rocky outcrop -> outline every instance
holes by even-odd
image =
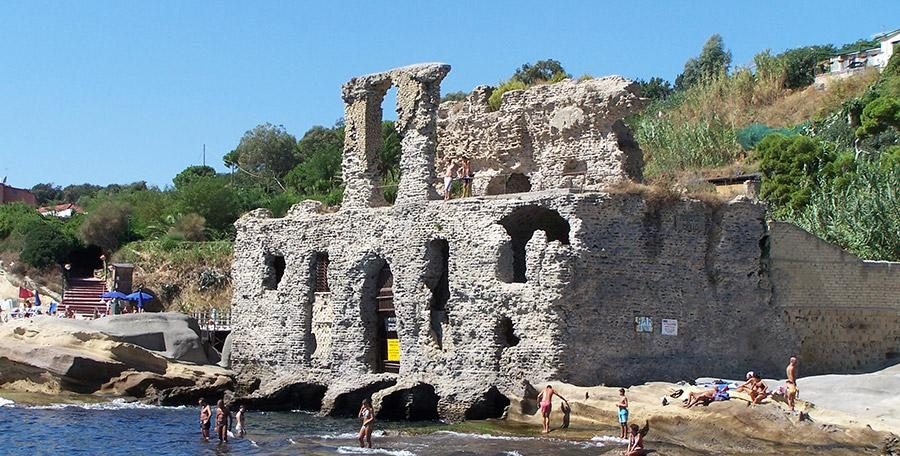
[[[221,395],[226,389],[231,389],[233,381],[230,372],[216,366],[204,365],[206,358],[195,321],[181,314],[136,314],[110,317],[94,321],[81,321],[47,317],[13,321],[0,325],[0,386],[14,390],[51,393],[66,391],[81,393],[136,397],[168,405],[194,402],[197,398]]]

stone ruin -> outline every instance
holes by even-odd
[[[900,357],[900,284],[895,263],[862,262],[790,225],[767,222],[765,206],[744,197],[720,204],[634,191],[617,184],[640,180],[641,152],[622,120],[642,107],[634,84],[618,77],[566,82],[506,93],[499,111],[490,113],[485,104],[488,91],[479,87],[466,101],[439,105],[440,83],[450,68],[444,64],[422,64],[352,79],[344,87],[346,136],[342,170],[346,187],[340,210],[326,213],[318,202],[307,201],[294,206],[284,218],[274,218],[265,210],[254,210],[238,220],[234,267],[232,363],[242,385],[239,400],[258,408],[307,408],[338,416],[355,416],[360,399],[371,396],[380,419],[466,419],[502,416],[510,395],[532,397],[536,385],[556,380],[579,385],[624,385],[646,381],[691,379],[703,374],[740,377],[750,369],[777,376],[790,355],[800,354],[805,375],[820,372],[851,372],[875,368]],[[397,127],[402,136],[401,178],[395,205],[386,204],[376,171],[383,97],[392,84],[398,86]],[[471,155],[476,173],[475,197],[442,201],[435,190],[435,170],[445,159]]]

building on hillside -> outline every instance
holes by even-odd
[[[829,81],[853,76],[873,68],[881,71],[887,64],[894,52],[898,52],[898,44],[900,44],[900,29],[874,37],[880,42],[878,46],[871,48],[833,56],[819,63],[816,69],[815,83],[817,87],[825,87]]]
[[[76,214],[84,213],[84,210],[76,204],[72,203],[64,203],[51,206],[39,207],[38,212],[44,216],[52,216],[60,218],[68,218]]]
[[[0,182],[0,204],[5,204],[15,202],[20,202],[33,207],[37,207],[37,197],[29,190],[16,188]]]
[[[875,370],[900,358],[900,264],[864,262],[792,225],[768,223],[765,205],[741,195],[729,201],[684,197],[640,185],[642,153],[622,120],[642,108],[636,84],[619,77],[563,82],[505,93],[498,111],[489,110],[483,90],[454,105],[440,105],[440,84],[450,65],[422,64],[352,79],[343,87],[346,133],[341,170],[346,188],[340,210],[328,211],[315,201],[298,202],[281,219],[260,208],[238,219],[234,245],[231,356],[244,403],[315,409],[331,415],[356,417],[361,399],[371,396],[379,419],[475,419],[501,416],[510,396],[535,398],[535,387],[557,380],[577,385],[627,385],[656,380],[676,381],[706,375],[739,378],[749,369],[777,376],[791,355],[800,355],[805,374]],[[394,204],[387,203],[378,169],[384,95],[397,85],[397,127],[401,136],[400,180]],[[474,162],[475,196],[444,201],[435,189],[439,166],[466,156]]]

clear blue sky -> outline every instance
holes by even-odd
[[[298,138],[312,125],[332,125],[342,114],[340,85],[354,76],[418,62],[443,61],[454,66],[443,86],[444,92],[464,90],[505,79],[522,63],[555,57],[571,74],[620,74],[631,78],[660,76],[673,81],[687,58],[696,55],[709,35],[720,32],[738,65],[750,63],[754,54],[767,48],[777,51],[808,44],[841,43],[900,27],[900,0],[866,1],[864,7],[849,1],[555,1],[323,1],[317,2],[85,1],[3,1],[0,10],[0,175],[9,175],[8,184],[26,188],[40,182],[109,184],[144,180],[163,187],[183,168],[201,161],[202,144],[206,143],[208,163],[222,170],[221,157],[236,146],[245,131],[264,121],[283,125]]]

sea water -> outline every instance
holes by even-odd
[[[420,455],[487,455],[510,456],[545,455],[593,455],[621,449],[622,445],[601,437],[591,441],[574,441],[550,438],[459,433],[445,430],[434,423],[434,432],[428,432],[429,425],[421,423],[378,423],[373,437],[374,449],[359,449],[356,437],[359,421],[319,417],[306,412],[248,412],[246,418],[247,435],[244,439],[231,438],[227,444],[218,442],[214,435],[207,443],[199,435],[198,409],[183,407],[157,407],[119,401],[101,404],[25,406],[0,398],[0,454],[9,455],[261,455],[323,455],[348,454],[411,456]],[[413,436],[403,431],[414,427],[417,431]]]

